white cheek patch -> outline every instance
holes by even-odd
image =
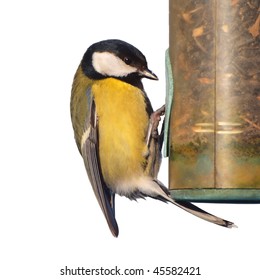
[[[105,76],[108,76],[123,77],[135,72],[137,72],[137,68],[134,67],[129,65],[125,64],[120,58],[113,54],[108,52],[95,52],[92,57],[92,63],[95,70],[99,73]]]

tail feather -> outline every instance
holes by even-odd
[[[161,188],[157,188],[157,190],[155,194],[155,196],[149,195],[153,198],[162,200],[166,202],[170,202],[175,205],[188,212],[200,218],[212,223],[228,228],[237,227],[234,223],[216,216],[207,212],[191,203],[187,201],[175,201],[175,200],[171,198],[169,190],[159,181],[158,180],[154,180],[154,182]]]
[[[216,216],[207,212],[191,203],[186,201],[176,201],[172,199],[168,200],[175,205],[188,212],[200,218],[212,223],[228,228],[237,227],[234,223]]]

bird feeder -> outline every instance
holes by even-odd
[[[260,13],[260,0],[245,0],[170,0],[170,44],[167,63],[168,75],[168,96],[166,116],[168,121],[169,186],[172,196],[177,200],[231,202],[260,202]]]

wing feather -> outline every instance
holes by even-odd
[[[115,194],[111,192],[105,183],[102,175],[99,157],[98,144],[98,122],[96,112],[96,108],[95,103],[93,98],[91,98],[88,119],[87,117],[81,144],[81,151],[82,155],[88,175],[90,181],[96,197],[104,215],[107,221],[109,227],[113,235],[117,237],[119,232],[118,226],[115,217],[115,213],[114,200]]]

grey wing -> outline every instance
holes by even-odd
[[[96,112],[96,108],[95,103],[92,97],[89,103],[89,114],[86,120],[84,131],[82,138],[81,145],[81,151],[82,155],[88,175],[90,181],[96,197],[100,206],[105,217],[112,234],[116,237],[118,236],[119,232],[118,226],[115,217],[115,209],[114,202],[115,194],[111,192],[105,183],[102,175],[99,157],[98,140],[98,122]]]
[[[156,179],[157,178],[160,167],[162,156],[161,157],[161,152],[159,140],[158,138],[151,138],[148,146],[149,152],[148,158],[147,161],[147,165],[145,169],[145,173],[150,176]]]

